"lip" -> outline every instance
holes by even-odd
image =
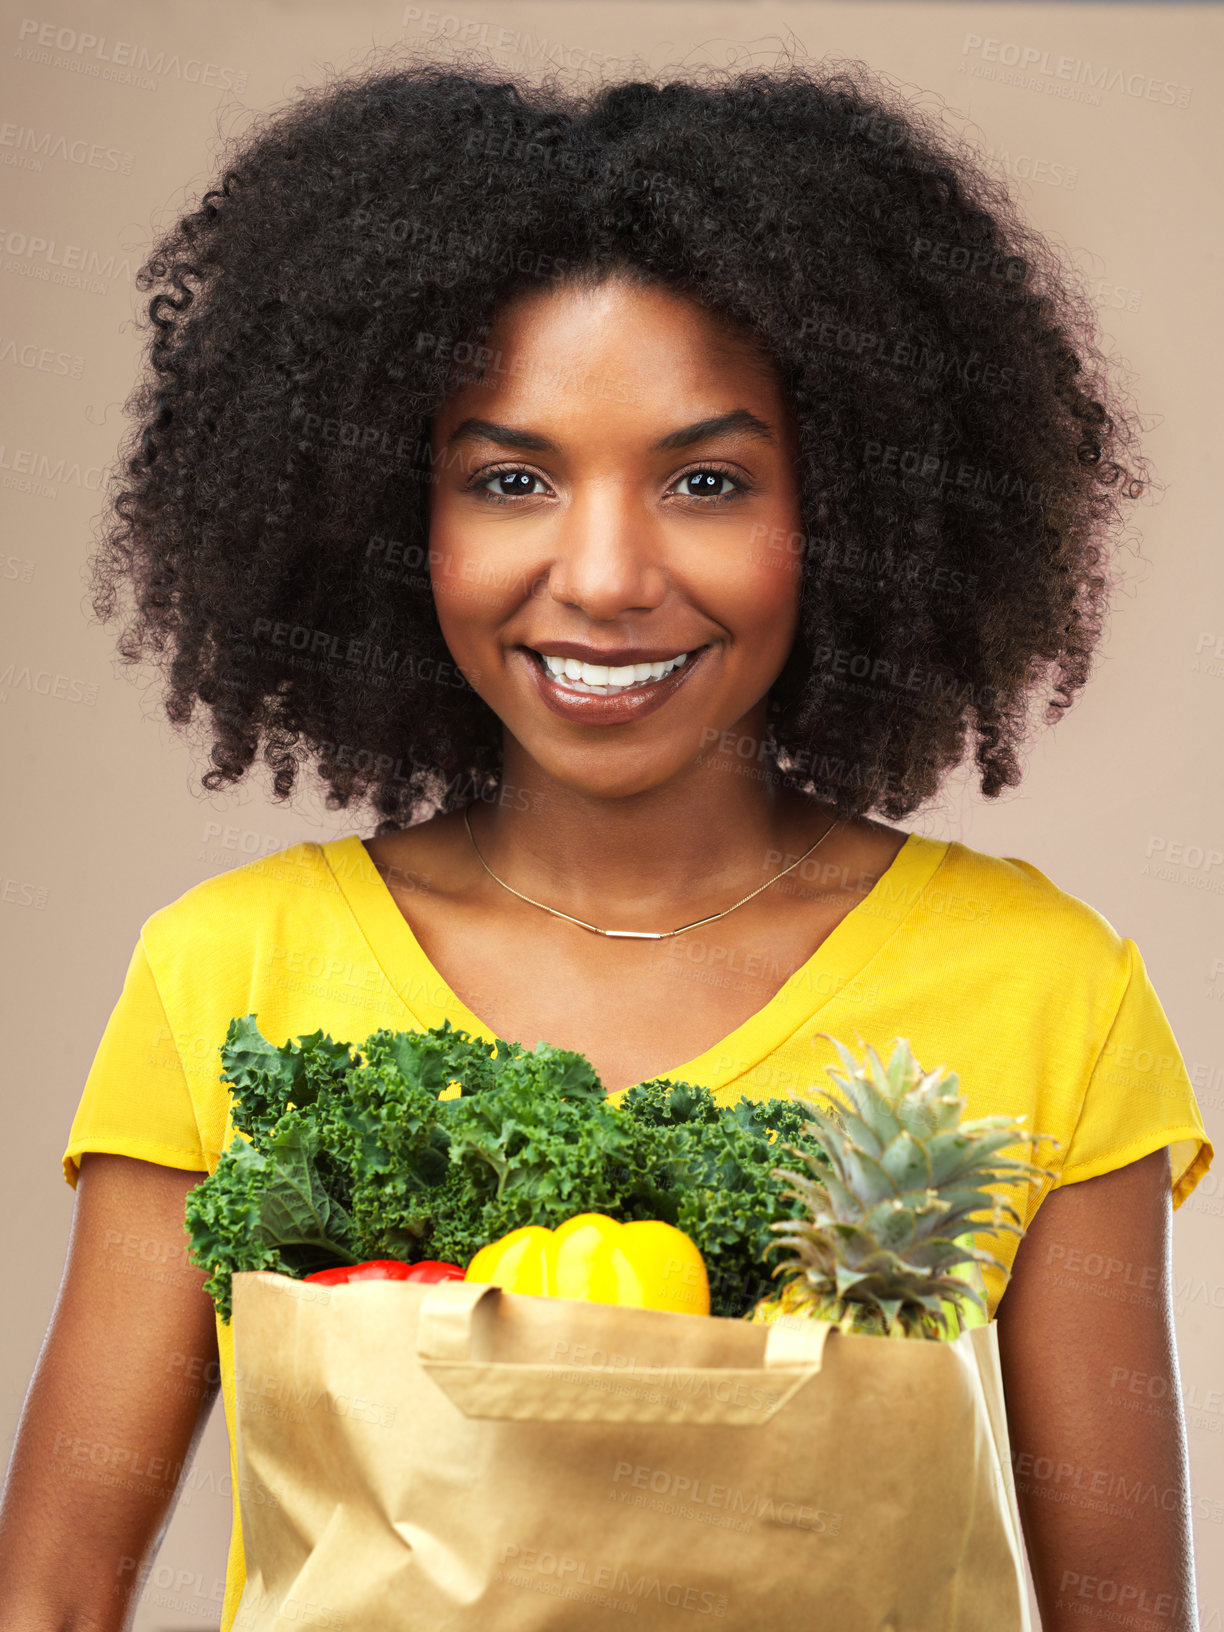
[[[665,704],[685,683],[692,672],[702,664],[711,647],[693,648],[693,655],[678,669],[672,671],[662,679],[645,687],[607,696],[577,694],[566,690],[553,680],[531,649],[520,647],[513,648],[512,657],[525,666],[541,700],[553,713],[573,723],[602,725],[632,722],[654,712]],[[663,661],[665,657],[649,658],[642,656],[635,661]],[[575,655],[584,648],[575,648]]]

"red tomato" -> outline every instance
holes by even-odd
[[[348,1282],[367,1280],[404,1280],[410,1278],[413,1266],[398,1260],[372,1260],[350,1267],[347,1277]]]
[[[355,1266],[344,1266],[312,1273],[303,1278],[308,1281],[329,1285],[348,1284],[355,1281],[374,1280],[404,1280],[429,1283],[452,1280],[464,1280],[465,1271],[458,1266],[433,1260],[409,1264],[399,1260],[371,1260]]]
[[[303,1278],[308,1281],[329,1285],[343,1284],[349,1279],[350,1266],[343,1266],[312,1273]]]
[[[414,1281],[432,1283],[455,1280],[463,1281],[465,1277],[465,1271],[456,1265],[441,1261],[425,1260],[412,1265],[407,1278]]]

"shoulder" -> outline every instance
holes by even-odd
[[[180,957],[185,951],[193,956],[214,955],[229,946],[236,950],[286,920],[318,909],[322,891],[335,892],[335,878],[329,861],[336,846],[303,840],[284,849],[206,878],[151,914],[142,925],[141,937],[152,964]]]
[[[1120,997],[1129,977],[1133,945],[1101,911],[1026,858],[993,855],[954,840],[944,841],[945,853],[931,875],[922,899],[927,913],[942,920],[961,936],[966,949],[1009,966],[1016,981],[1029,977],[1081,986],[1086,977]]]
[[[996,919],[998,927],[1018,930],[1029,927],[1047,930],[1057,927],[1080,938],[1107,943],[1121,940],[1116,929],[1103,913],[1029,860],[1013,856],[998,856],[952,840],[946,842],[946,854],[931,882],[934,888],[954,889],[973,899],[982,919]]]

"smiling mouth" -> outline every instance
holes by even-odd
[[[576,659],[547,656],[531,648],[525,648],[554,684],[580,695],[612,696],[649,687],[678,670],[703,647],[698,647],[665,661],[613,667],[589,664]]]

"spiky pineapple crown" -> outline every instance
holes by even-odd
[[[975,1265],[991,1264],[1009,1273],[994,1255],[971,1244],[978,1215],[989,1212],[988,1230],[1024,1234],[1019,1215],[987,1187],[1023,1177],[1035,1184],[1052,1169],[996,1155],[1003,1147],[1044,1137],[1022,1129],[1023,1117],[992,1116],[961,1122],[965,1105],[957,1075],[942,1068],[924,1074],[905,1039],[898,1038],[887,1067],[869,1045],[864,1066],[837,1040],[821,1032],[837,1050],[846,1070],[826,1069],[847,1100],[824,1109],[802,1094],[794,1093],[808,1121],[807,1132],[826,1158],[830,1172],[816,1154],[788,1145],[809,1171],[774,1170],[791,1187],[784,1193],[804,1202],[807,1216],[775,1223],[773,1229],[786,1232],[773,1246],[792,1249],[793,1256],[776,1266],[774,1276],[793,1277],[776,1308],[835,1321],[846,1330],[892,1336],[946,1337],[953,1313],[960,1320],[967,1299],[986,1311],[985,1300],[970,1282]]]

